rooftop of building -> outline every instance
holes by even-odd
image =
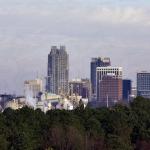
[[[77,78],[76,79],[72,79],[72,80],[68,82],[70,83],[80,83],[90,81],[90,79],[86,78]]]

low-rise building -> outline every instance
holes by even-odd
[[[18,97],[20,98],[12,99],[12,100],[7,102],[5,106],[5,110],[7,108],[15,109],[14,110],[20,109],[25,106],[29,106],[30,107],[26,102],[26,99],[23,97]]]

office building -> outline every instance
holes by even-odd
[[[86,98],[90,99],[91,95],[91,84],[89,79],[75,79],[69,82],[69,93],[71,97],[73,95],[78,96],[82,96],[82,98]]]
[[[142,73],[137,73],[137,96],[141,96],[145,98],[150,98],[150,73],[146,72],[140,72]]]
[[[125,79],[123,81],[123,99],[125,102],[129,102],[131,94],[132,87],[132,83],[131,80]]]
[[[107,76],[103,76],[101,82],[100,80],[99,89],[100,93],[99,97],[100,103],[101,106],[105,106],[109,107],[113,106],[117,103],[121,103],[122,99],[122,79],[116,78],[115,76],[111,75],[105,75]]]
[[[99,67],[106,67],[111,65],[110,58],[103,58],[100,57],[96,58],[92,58],[91,63],[91,80],[92,90],[92,94],[95,95],[96,93],[96,68]]]
[[[30,97],[35,98],[39,95],[39,93],[43,91],[43,81],[40,79],[37,79],[33,80],[29,80],[24,82],[24,93],[26,97]]]
[[[116,104],[116,103],[120,103],[122,100],[122,67],[97,67],[96,74],[96,82],[97,92],[96,90],[97,96],[97,102],[98,102],[100,106],[112,106]]]
[[[48,56],[48,71],[47,84],[47,88],[46,86],[47,92],[48,92],[56,94],[68,94],[68,89],[69,71],[69,57],[64,46],[60,46],[60,48],[55,47],[57,46],[53,46],[52,45],[50,54]]]

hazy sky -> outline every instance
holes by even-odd
[[[22,93],[24,80],[33,79],[36,77],[37,71],[42,77],[46,76],[47,62],[47,56],[50,51],[50,47],[53,45],[66,45],[70,58],[70,78],[83,77],[89,77],[90,71],[90,61],[91,57],[99,56],[104,57],[106,56],[111,58],[112,64],[114,66],[123,66],[124,70],[124,78],[131,78],[134,82],[136,77],[136,72],[144,70],[150,71],[150,67],[149,63],[150,59],[150,0],[0,0],[0,93],[5,92],[12,92]]]

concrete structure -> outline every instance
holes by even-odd
[[[45,100],[48,101],[59,101],[63,98],[59,95],[58,95],[51,93],[43,93],[41,96],[41,101]]]
[[[123,99],[125,102],[129,102],[130,100],[131,93],[132,87],[132,81],[127,79],[124,79],[123,82]]]
[[[41,95],[41,99],[36,103],[36,108],[38,108],[42,110],[44,112],[45,112],[52,109],[56,109],[57,105],[62,101],[62,99],[60,95],[58,95],[50,93],[44,93]]]
[[[69,95],[72,96],[72,95],[81,96],[83,98],[90,99],[91,95],[91,84],[89,79],[75,79],[69,82]]]
[[[103,58],[100,57],[96,58],[92,58],[91,63],[91,80],[92,90],[92,94],[95,95],[96,93],[96,68],[99,67],[106,67],[111,65],[110,58]]]
[[[137,96],[141,96],[145,98],[150,98],[150,73],[148,72],[139,72],[141,73],[137,73]]]
[[[97,92],[96,90],[97,96],[97,100],[100,106],[111,106],[115,104],[116,103],[121,102],[122,98],[122,67],[97,67],[96,74],[96,82]]]
[[[76,108],[79,106],[79,103],[82,98],[82,96],[79,96],[74,94],[70,96],[68,97],[70,98],[68,98],[71,103],[73,104],[73,108],[75,109]]]
[[[137,87],[132,87],[131,91],[131,95],[130,96],[132,100],[137,97]]]
[[[27,104],[25,98],[23,97],[17,97],[19,98],[13,99],[10,101],[6,103],[5,108],[6,110],[6,108],[10,108],[15,110],[20,109],[25,106],[26,106],[30,107],[31,106]]]
[[[70,110],[74,109],[73,103],[67,98],[66,97],[62,97],[62,96],[50,93],[45,93],[41,95],[41,100],[37,102],[36,107],[37,108],[41,109],[44,113],[45,112],[49,110],[56,109],[60,109],[60,110],[64,109],[66,110]]]
[[[82,96],[72,95],[70,96],[69,96],[68,100],[70,101],[73,106],[73,109],[77,108],[80,104],[80,101],[82,101],[84,105],[84,107],[86,107],[89,101],[89,99],[87,98],[82,98]]]
[[[36,80],[32,80],[26,81],[24,83],[24,94],[26,99],[26,103],[34,108],[36,108],[36,103],[40,92],[41,93],[43,90],[43,84],[41,79],[34,79]]]
[[[64,110],[62,109],[68,110],[72,110],[79,106],[80,99],[81,100],[82,100],[85,107],[86,105],[87,107],[88,99],[81,99],[83,98],[80,96],[74,96],[62,97],[64,96],[44,92],[46,93],[41,93],[40,98],[35,101],[35,105],[31,105],[33,104],[27,100],[26,99],[25,97],[17,97],[6,102],[4,108],[1,108],[1,105],[0,107],[0,111],[2,111],[7,108],[11,108],[15,110],[18,109],[22,108],[22,107],[26,106],[30,107],[34,109],[40,109],[44,112],[48,112],[46,111],[56,109]]]
[[[69,57],[64,46],[60,46],[60,48],[55,47],[57,46],[53,46],[52,45],[50,54],[48,56],[48,72],[47,83],[47,87],[46,85],[47,92],[58,94],[68,94],[68,89],[69,71]]]
[[[43,91],[43,83],[41,79],[36,79],[34,80],[29,80],[24,82],[24,92],[25,96],[29,95],[34,98],[36,98],[37,97],[39,93]]]

